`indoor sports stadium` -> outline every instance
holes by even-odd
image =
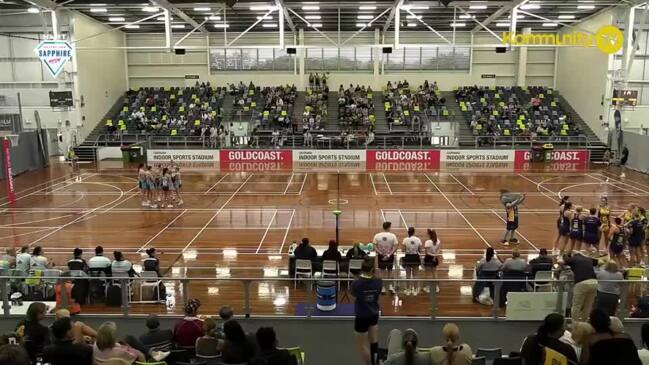
[[[474,365],[649,365],[649,119],[649,13],[649,3],[638,0],[358,0],[354,1],[236,0],[0,0],[0,209],[0,365]]]

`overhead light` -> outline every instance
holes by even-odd
[[[322,27],[322,23],[315,23],[308,25],[313,28],[320,28]]]
[[[142,8],[142,11],[147,12],[157,12],[158,10],[158,8],[156,7],[146,6]]]
[[[368,25],[364,23],[356,23],[356,27],[361,28],[365,27]]]
[[[216,21],[221,20],[221,17],[220,16],[216,16],[212,15],[214,16],[205,17],[206,20],[211,20]]]
[[[140,25],[134,24],[130,24],[132,25],[127,25],[123,28],[130,29],[139,29],[140,27]]]
[[[40,13],[40,10],[36,7],[31,7],[27,9],[27,12],[30,13],[34,14],[39,13]]]
[[[124,22],[125,20],[125,18],[123,17],[110,17],[107,19],[111,22]]]
[[[159,21],[165,21],[165,17],[163,16],[159,17],[157,17],[156,20]],[[170,20],[171,20],[175,19],[171,16],[170,15]],[[206,18],[207,20],[207,17]]]
[[[267,28],[277,28],[278,26],[278,24],[276,23],[266,23],[262,24],[262,27]]]
[[[207,7],[197,7],[193,8],[194,11],[201,12],[207,12],[211,11],[211,8]]]
[[[422,19],[422,16],[420,15],[409,15],[405,18],[410,19]]]
[[[459,16],[459,19],[471,19],[476,17],[473,15],[468,14],[464,14]]]
[[[584,10],[590,10],[595,9],[595,6],[593,5],[579,5],[578,4],[577,9]]]
[[[230,27],[228,26],[230,25],[226,23],[223,23],[219,24],[213,24],[213,27],[215,28],[219,28],[221,29]]]
[[[267,16],[257,16],[256,19],[259,20],[271,20],[274,18],[270,15],[265,15]]]
[[[554,27],[558,26],[558,23],[543,23],[542,26],[545,27]]]
[[[376,6],[372,5],[361,5],[363,6],[359,6],[359,10],[376,10]]]
[[[559,14],[558,19],[575,19],[575,16],[573,15],[560,15]]]
[[[538,4],[525,4],[521,6],[520,9],[525,10],[536,10],[541,8],[542,7]]]
[[[171,25],[172,28],[179,29],[184,29],[185,27],[185,25],[183,24],[175,24]]]
[[[92,13],[103,13],[107,12],[107,9],[105,8],[91,8],[90,11]]]
[[[407,23],[407,27],[417,27],[417,23]]]
[[[315,11],[320,10],[320,7],[317,5],[304,5],[306,6],[302,6],[302,10],[309,11]]]
[[[359,15],[358,14],[357,19],[362,20],[369,20],[374,19],[374,15]]]
[[[502,23],[496,23],[496,27],[510,27],[510,23],[500,22]]]
[[[482,10],[487,9],[487,5],[471,5],[470,4],[469,9],[474,10]]]
[[[306,15],[304,18],[308,20],[320,20],[321,18],[321,16],[319,15]]]
[[[249,10],[254,11],[265,11],[276,10],[276,8],[275,6],[265,5],[259,5],[255,6],[251,6],[250,5]]]
[[[450,26],[454,28],[459,27],[465,27],[466,25],[466,23],[459,23],[453,22],[455,23],[451,23]]]

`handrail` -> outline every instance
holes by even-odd
[[[500,136],[478,135],[479,136],[474,136],[475,148],[480,148],[489,147],[496,148],[508,145],[513,148],[517,145],[529,145],[531,147],[536,144],[554,143],[558,143],[557,147],[564,147],[568,148],[573,147],[582,147],[587,148],[591,146],[590,139],[586,136],[547,136],[537,137],[533,139],[529,136]]]

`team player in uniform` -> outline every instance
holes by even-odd
[[[627,208],[622,215],[623,223],[624,224],[626,224],[632,221],[636,211],[637,211],[637,205],[634,203],[630,203]]]
[[[645,241],[645,223],[638,210],[636,210],[632,219],[630,222],[626,223],[625,227],[629,233],[628,237],[628,241],[630,254],[630,264],[633,266],[640,265],[642,258],[642,246]]]
[[[611,258],[617,262],[620,267],[626,267],[626,259],[624,255],[624,249],[626,245],[626,232],[621,217],[615,217],[614,222],[611,226],[609,232],[609,250]]]
[[[174,183],[174,185],[177,201],[177,205],[181,205],[183,204],[182,195],[181,197],[182,179],[179,166],[176,166],[172,175],[172,179]]]
[[[391,222],[383,222],[383,232],[377,233],[374,237],[373,241],[375,249],[377,253],[378,265],[379,270],[381,270],[382,274],[388,274],[381,277],[391,278],[394,265],[395,256],[398,246],[398,241],[396,235],[390,231],[391,227]],[[390,282],[389,287],[389,291],[393,293],[395,291],[394,284]]]
[[[437,278],[436,270],[439,265],[440,261],[439,259],[441,255],[441,243],[437,236],[436,230],[428,229],[427,233],[429,238],[424,244],[424,249],[425,253],[424,260],[424,266],[427,271],[430,271],[433,278]],[[423,289],[426,293],[430,293],[430,288],[427,284]],[[439,286],[436,286],[436,291],[439,292]]]
[[[147,166],[146,177],[147,193],[149,201],[149,206],[152,208],[157,208],[156,201],[156,190],[154,172],[152,167],[151,166]]]
[[[559,226],[559,233],[560,237],[559,244],[559,253],[562,257],[568,244],[571,228],[570,222],[572,213],[572,203],[568,201],[562,206],[563,210],[560,217]]]
[[[404,267],[406,274],[406,279],[412,279],[414,280],[421,264],[421,260],[420,256],[423,246],[421,240],[415,234],[415,227],[408,227],[408,237],[403,239],[402,244],[404,248],[405,255],[402,260],[402,266]],[[413,295],[418,295],[419,291],[419,284],[413,281],[411,281],[406,283],[405,294],[406,296]]]
[[[560,243],[564,237],[561,232],[562,228],[561,230],[565,208],[566,203],[569,203],[569,196],[564,196],[561,200],[559,204],[559,215],[557,219],[557,232],[558,230],[557,236],[553,245],[552,251],[554,255],[559,249]],[[565,243],[562,244],[565,246]]]
[[[582,215],[583,209],[581,206],[577,206],[575,210],[570,217],[570,243],[568,251],[568,255],[573,251],[571,250],[580,251],[581,249],[583,234],[583,217]]]
[[[147,194],[148,192],[146,180],[146,169],[144,164],[140,164],[138,168],[138,187],[140,191],[141,197],[141,205],[143,206],[147,206],[150,204],[147,200]]]
[[[608,200],[606,196],[602,196],[600,200],[600,204],[598,209],[597,214],[601,222],[601,231],[602,241],[604,249],[603,250],[605,253],[608,244],[609,236],[609,232],[611,224],[611,210],[608,204]]]
[[[602,224],[600,219],[597,215],[598,210],[595,208],[590,208],[589,215],[583,218],[583,242],[587,245],[587,249],[594,253],[598,252],[598,248],[600,239],[600,229]]]

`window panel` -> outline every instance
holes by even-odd
[[[241,49],[226,49],[226,70],[240,70],[242,69],[241,58]]]
[[[439,47],[438,54],[438,70],[454,70],[453,50],[451,47]]]
[[[404,66],[404,48],[397,49],[393,49],[391,54],[384,54],[387,58],[387,62],[385,68],[389,70],[403,70]]]
[[[339,70],[343,71],[356,70],[355,63],[355,48],[341,48],[339,51]]]
[[[257,68],[257,49],[242,49],[242,70],[256,70]]]
[[[258,52],[258,62],[257,69],[260,70],[273,70],[273,49],[267,48],[261,48],[257,50]]]
[[[210,69],[212,72],[225,70],[226,68],[225,49],[210,49]]]
[[[295,60],[293,56],[286,53],[285,50],[279,49],[274,49],[274,54],[275,56],[273,66],[274,71],[293,71],[294,65]]]
[[[406,70],[416,70],[420,69],[420,54],[421,48],[417,47],[418,48],[406,48],[404,52],[405,52],[405,62],[404,62]]]
[[[372,48],[368,47],[357,47],[356,50],[356,70],[373,70],[373,61]]]
[[[466,47],[455,47],[455,70],[470,70],[470,57],[471,53],[470,48]]]
[[[438,66],[437,51],[439,50],[436,48],[422,48],[422,69],[427,70],[437,70]]]
[[[324,70],[333,71],[337,71],[338,69],[338,48],[324,48],[323,50]]]
[[[323,62],[322,49],[318,48],[306,48],[306,53],[305,68],[310,71],[323,70]]]

